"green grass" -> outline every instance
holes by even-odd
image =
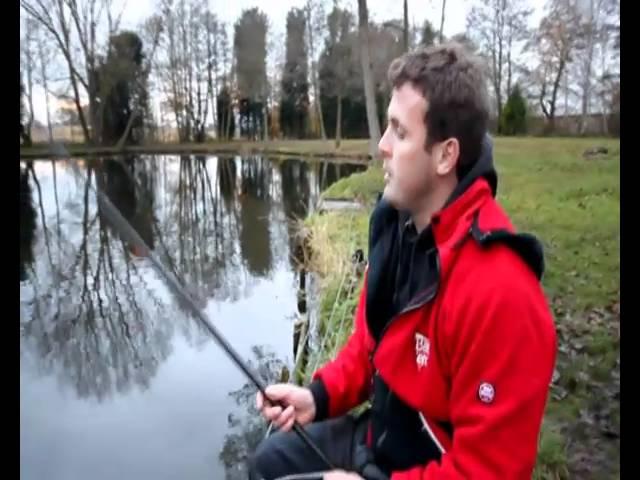
[[[548,267],[543,284],[551,297],[570,302],[568,307],[579,310],[607,304],[619,294],[619,216],[620,212],[619,179],[620,171],[618,142],[610,140],[576,139],[499,139],[496,143],[496,163],[500,176],[498,197],[518,229],[533,232],[543,240]],[[603,144],[610,148],[610,155],[602,159],[584,160],[581,152],[595,144]]]
[[[554,430],[545,423],[543,426],[539,444],[538,457],[538,463],[534,472],[533,480],[564,480],[570,478],[567,462],[566,441],[562,434]]]
[[[372,166],[365,171],[340,180],[329,187],[322,195],[324,198],[341,199],[356,199],[368,203],[375,199],[377,194],[384,189],[383,174],[381,168]]]
[[[494,150],[495,161],[499,175],[498,198],[518,230],[532,233],[539,237],[545,248],[546,270],[543,282],[556,319],[559,343],[557,367],[558,378],[553,384],[540,440],[535,479],[596,478],[617,478],[619,455],[619,307],[620,231],[619,142],[611,139],[521,138],[496,138]],[[368,219],[371,203],[383,186],[380,167],[371,167],[366,172],[355,174],[334,184],[322,196],[333,198],[355,198],[368,205],[362,213],[330,213],[311,217],[306,222],[312,234],[312,247],[316,253],[315,265],[322,282],[319,317],[323,330],[331,331],[337,339],[345,339],[351,331],[351,321],[344,322],[342,331],[337,332],[340,316],[334,315],[329,323],[329,311],[335,305],[352,315],[357,289],[349,296],[337,297],[339,272],[344,272],[354,248],[367,249]],[[585,149],[598,145],[608,146],[609,155],[587,160],[582,155]],[[320,352],[324,359],[332,352]]]

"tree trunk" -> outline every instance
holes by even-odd
[[[565,75],[564,80],[564,115],[567,116],[568,114],[568,102],[569,90],[568,79],[568,75]]]
[[[506,94],[507,100],[511,94],[512,90],[512,67],[511,50],[509,49],[507,56],[507,87]]]
[[[498,101],[499,91],[499,84],[497,80],[498,75],[498,71],[497,46],[497,40],[498,36],[497,33],[496,28],[491,28],[491,46],[490,50],[491,56],[491,81],[494,91],[496,98],[496,104],[497,126],[499,133],[500,125],[500,102]],[[498,4],[494,3],[494,13],[497,17],[498,12],[497,5]]]
[[[595,25],[596,21],[594,9],[594,1],[590,0],[590,12],[589,21],[587,27],[587,41],[586,52],[583,58],[582,85],[581,114],[579,134],[584,135],[586,131],[587,120],[589,113],[589,104],[591,92],[592,74],[592,68],[594,52],[595,37]]]
[[[368,19],[368,12],[366,0],[358,0],[359,14],[359,33],[361,62],[363,74],[363,80],[365,93],[368,124],[370,140],[370,146],[369,151],[373,159],[377,156],[378,144],[380,140],[380,129],[377,112],[375,93],[369,50]]]
[[[602,121],[603,135],[605,136],[609,136],[608,122],[606,110],[603,107],[602,112]]]
[[[602,86],[601,101],[601,107],[603,127],[603,132],[605,136],[609,136],[608,120],[609,110],[607,103],[607,98],[606,91],[604,85]],[[600,49],[600,54],[601,72],[603,76],[606,70],[607,50],[608,39],[607,36],[603,36],[601,40]]]
[[[545,118],[548,120],[550,116],[546,103],[545,104],[546,98],[546,91],[547,85],[546,72],[545,70],[544,74],[540,91],[538,100],[542,111]]]
[[[446,0],[442,0],[441,20],[440,24],[439,39],[439,43],[443,43],[444,36],[443,33],[443,29],[445,18],[445,16]]]
[[[337,100],[337,106],[336,123],[335,144],[335,148],[338,149],[340,148],[341,138],[341,128],[342,106],[342,95],[338,93]]]
[[[314,94],[317,113],[320,129],[321,136],[322,140],[326,140],[327,138],[324,122],[321,100],[321,93],[318,79],[317,70],[317,65],[314,60],[312,63],[312,70],[314,89]]]
[[[29,106],[29,114],[28,119],[26,125],[26,132],[29,139],[32,139],[32,129],[34,118],[33,92],[33,86],[32,75],[29,71],[27,75],[28,79],[28,90],[27,94]]]
[[[46,117],[48,134],[49,142],[52,143],[54,142],[53,133],[51,120],[50,107],[49,96],[48,91],[46,85],[45,88],[45,95],[46,113]]]
[[[74,96],[74,103],[78,112],[78,116],[81,126],[85,143],[92,144],[92,138],[82,106],[78,86],[78,80],[80,76],[73,63],[72,56],[70,50],[70,33],[67,27],[62,2],[59,0],[57,12],[62,34],[63,42],[60,41],[67,64],[69,70],[69,74]],[[90,97],[89,90],[89,82],[85,82],[85,86]]]
[[[187,40],[187,26],[183,24],[183,38],[184,52],[188,55],[185,59],[186,81],[187,103],[187,137],[188,141],[193,140],[193,133],[196,122],[195,121],[195,113],[193,97],[193,73],[192,69],[193,63],[193,59],[189,50]]]
[[[551,133],[555,131],[555,116],[558,93],[560,85],[566,64],[566,58],[561,58],[557,74],[553,84],[552,89],[551,99],[549,103],[549,107],[547,116],[549,121],[549,132]]]
[[[268,130],[268,111],[267,98],[265,97],[263,101],[263,136],[262,140],[266,143],[269,139]]]
[[[89,79],[89,88],[88,92],[89,100],[89,113],[92,137],[92,141],[95,145],[99,145],[103,142],[102,122],[105,105],[104,99],[106,96],[103,91],[105,86],[101,89],[99,83],[99,79],[97,78],[97,74],[94,70],[88,69],[87,71],[87,75]],[[99,97],[102,101],[98,102]]]
[[[74,95],[74,103],[78,112],[78,116],[81,126],[85,143],[91,145],[92,141],[90,133],[82,107],[79,94],[77,82],[71,64],[69,64],[71,80],[72,87]]]
[[[309,48],[309,52],[311,60],[311,71],[314,100],[322,141],[327,139],[323,116],[322,107],[320,99],[320,88],[318,79],[317,64],[315,57],[314,37],[313,26],[311,11],[311,6],[308,2],[305,7],[305,11],[307,23],[307,27]]]
[[[26,21],[27,31],[27,43],[25,51],[27,59],[26,71],[27,77],[27,97],[29,108],[29,113],[25,127],[26,133],[30,144],[32,137],[32,127],[34,119],[33,92],[33,61],[31,47],[32,49],[32,31],[30,21]]]
[[[197,113],[195,123],[196,132],[195,135],[195,141],[199,143],[204,141],[204,134],[206,119],[203,122],[202,107],[202,94],[201,83],[197,77],[196,73],[196,91]],[[205,99],[205,107],[209,104]],[[206,117],[206,107],[204,116]]]
[[[550,109],[551,116],[553,117],[555,114],[556,105],[559,88],[562,76],[564,72],[564,69],[566,65],[566,61],[561,61],[557,76],[555,80],[553,85],[551,102]]]
[[[116,150],[121,151],[125,145],[134,121],[139,115],[139,111],[134,109],[131,113],[124,132],[118,141],[116,145]]]
[[[49,95],[48,84],[48,80],[46,70],[46,63],[42,46],[42,42],[39,42],[39,52],[41,72],[42,79],[43,83],[43,87],[45,95],[46,115],[48,133],[49,143],[53,143],[53,134],[51,122],[50,109]]]
[[[229,96],[229,100],[227,104],[226,105],[226,112],[227,116],[226,123],[226,132],[225,137],[227,140],[231,140],[231,127],[233,115],[234,114],[230,94]]]
[[[185,128],[183,119],[184,107],[177,102],[180,97],[180,88],[178,83],[179,63],[177,60],[175,32],[175,22],[170,17],[167,22],[167,34],[169,42],[169,76],[171,87],[171,104],[175,117],[178,136],[178,140],[181,144],[185,139]]]
[[[509,98],[511,94],[512,90],[512,59],[513,37],[513,28],[512,21],[513,20],[509,19],[508,33],[507,48],[507,84],[506,97]]]
[[[403,17],[404,17],[403,34],[403,47],[405,52],[408,52],[409,48],[409,32],[408,9],[408,0],[404,0]]]
[[[211,107],[214,129],[217,132],[217,127],[216,123],[217,118],[216,113],[216,96],[213,78],[214,63],[217,65],[217,34],[212,31],[211,19],[210,15],[207,15],[207,31],[206,35],[207,39],[207,68],[208,90],[208,95],[210,95],[211,101]],[[211,44],[211,36],[213,32],[214,38],[214,45]],[[214,53],[216,56],[216,60],[214,61]],[[206,123],[206,114],[205,116],[205,125]]]
[[[504,2],[502,2],[502,9],[499,14],[498,47],[497,71],[496,86],[497,113],[498,115],[498,133],[502,133],[502,115],[503,99],[502,95],[503,53],[504,55],[503,48],[504,18]]]

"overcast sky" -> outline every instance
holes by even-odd
[[[232,25],[244,9],[259,7],[268,15],[272,33],[276,35],[284,35],[287,13],[291,7],[302,7],[306,0],[227,0],[223,1],[209,0],[210,9],[222,20]],[[134,29],[156,10],[157,0],[114,0],[114,11],[118,13],[124,5],[121,28]],[[475,0],[446,0],[444,35],[448,36],[464,32],[467,14]],[[439,28],[442,0],[408,0],[410,24],[421,25],[425,19],[429,19],[435,27]],[[368,0],[370,21],[380,22],[395,18],[403,18],[403,2],[399,0]],[[36,119],[43,123],[46,123],[46,109],[43,90],[37,85],[34,89],[34,112]],[[529,22],[533,25],[537,25],[542,15],[545,0],[527,0],[534,10]],[[339,0],[340,6],[348,8],[355,13],[357,12],[357,0]],[[56,101],[51,99],[52,115],[55,115]]]

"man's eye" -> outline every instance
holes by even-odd
[[[405,135],[405,134],[404,130],[398,128],[397,130],[396,128],[396,133],[399,139],[404,139]]]

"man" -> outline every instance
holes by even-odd
[[[538,438],[555,360],[556,335],[553,319],[539,282],[543,271],[542,248],[533,236],[517,233],[495,199],[497,175],[492,163],[492,148],[487,132],[488,98],[481,66],[457,44],[443,44],[401,56],[390,65],[388,76],[393,89],[388,111],[388,125],[378,147],[384,159],[385,189],[370,219],[369,263],[355,318],[355,329],[336,359],[321,368],[308,388],[273,384],[266,395],[289,406],[285,409],[265,403],[259,394],[257,402],[265,417],[281,429],[265,441],[255,454],[254,466],[267,480],[307,472],[327,471],[325,463],[289,430],[295,418],[336,467],[319,479],[391,478],[395,480],[468,479],[530,479],[535,464]],[[371,409],[359,417],[347,415],[352,408],[370,399]]]

